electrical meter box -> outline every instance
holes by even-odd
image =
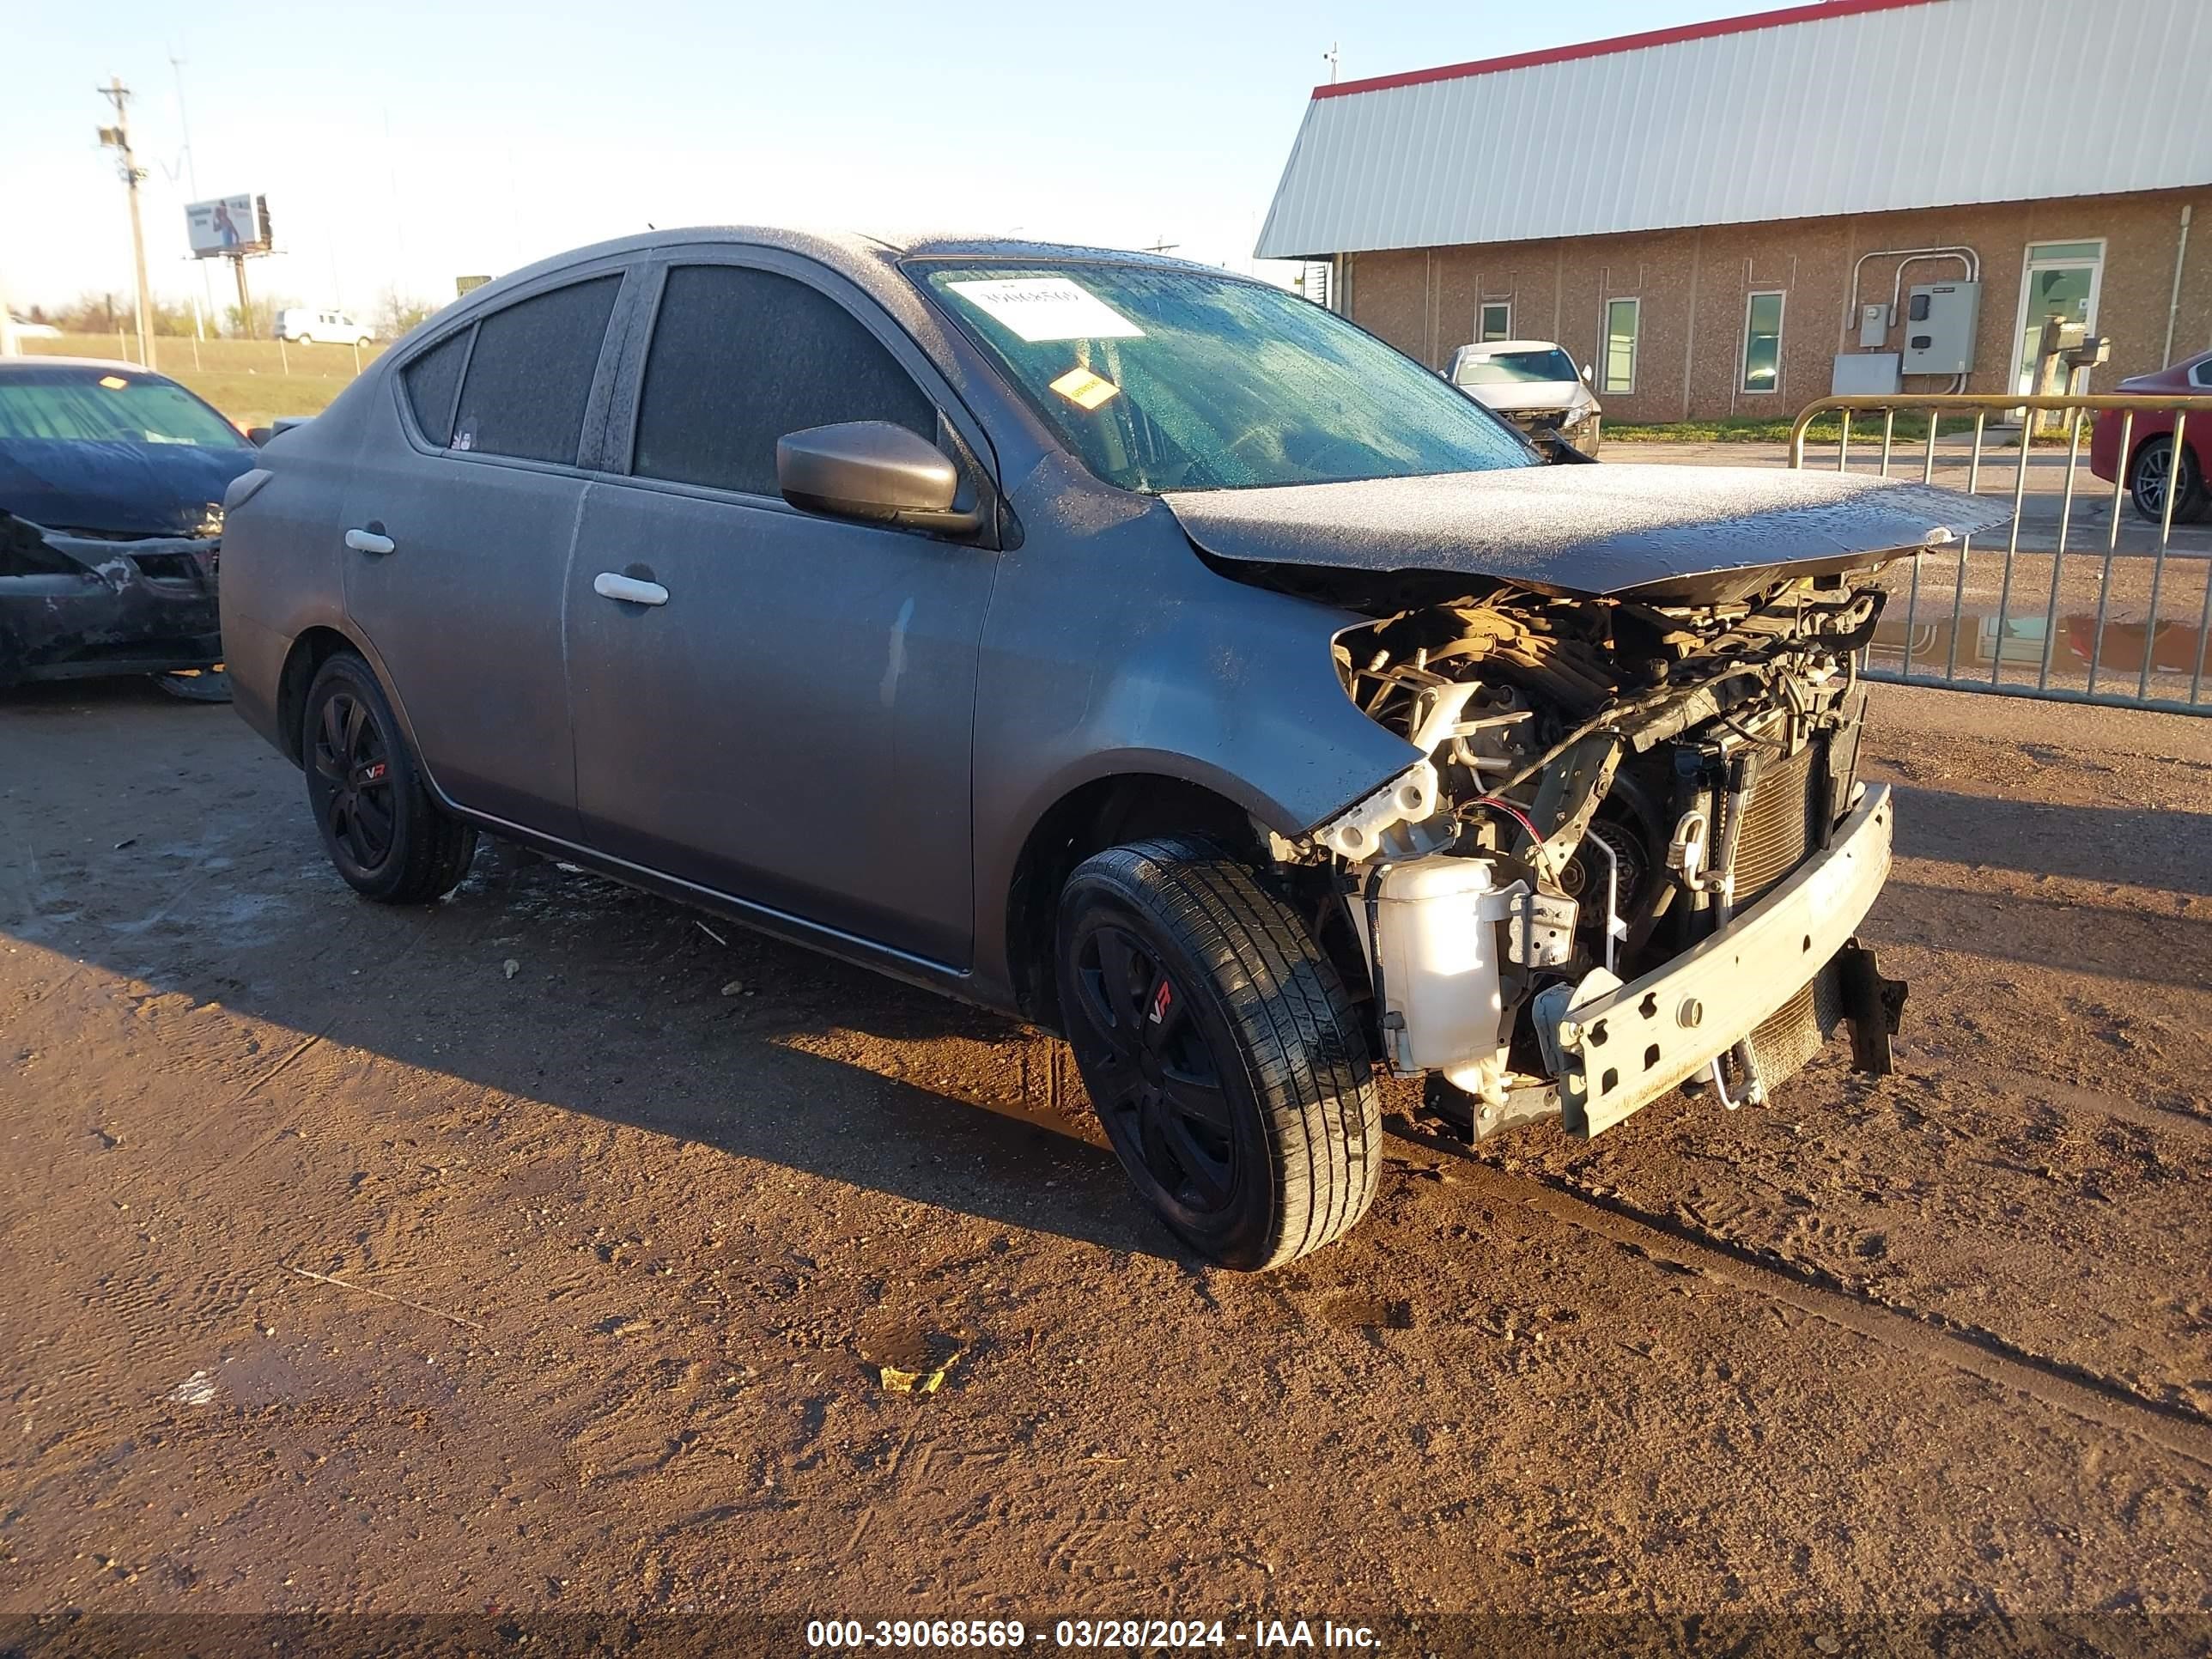
[[[1901,367],[1903,374],[1946,376],[1966,374],[1972,369],[1981,286],[1976,283],[1954,283],[1911,287],[1903,322],[1905,342]]]

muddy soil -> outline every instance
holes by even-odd
[[[1589,1145],[1540,1129],[1469,1156],[1400,1135],[1373,1213],[1346,1244],[1269,1278],[1207,1271],[1134,1210],[1059,1046],[1042,1036],[551,864],[486,852],[455,897],[406,912],[359,902],[325,864],[294,771],[230,715],[124,686],[16,693],[0,705],[0,1610],[742,1609],[824,1615],[1513,1612],[1541,1615],[2212,1610],[2212,725],[1929,693],[1878,690],[1869,769],[1899,788],[1901,860],[1869,931],[1887,969],[1913,981],[1899,1075],[1875,1086],[1825,1058],[1760,1110],[1668,1098]]]

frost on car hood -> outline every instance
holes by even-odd
[[[1164,497],[1194,543],[1210,556],[1232,562],[1345,569],[1374,574],[1433,573],[1491,578],[1545,592],[1706,602],[1749,590],[1767,576],[1875,567],[1925,546],[1988,530],[2010,516],[1994,499],[1865,475],[1644,463],[1601,463],[1249,489],[1170,492]]]

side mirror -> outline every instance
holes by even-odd
[[[258,447],[265,445],[273,434],[273,428],[264,425],[246,428],[243,434],[250,443]]]
[[[880,421],[824,425],[780,437],[776,450],[778,485],[787,502],[805,511],[952,532],[975,530],[983,522],[981,507],[963,511],[954,507],[961,483],[958,467],[933,444],[902,427]]]
[[[1594,371],[1592,364],[1586,363],[1582,366],[1581,371],[1582,376],[1586,384],[1592,381],[1594,377]]]

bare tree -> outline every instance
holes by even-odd
[[[373,321],[376,331],[382,338],[393,339],[404,334],[432,314],[435,307],[428,302],[411,295],[403,294],[395,284],[387,284],[381,292]]]

